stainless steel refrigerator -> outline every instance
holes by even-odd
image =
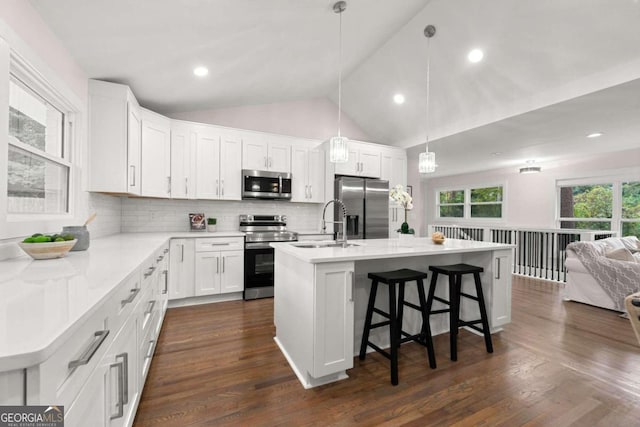
[[[340,199],[345,205],[347,212],[347,239],[365,239],[388,238],[389,216],[389,183],[385,180],[342,176],[335,179],[334,186],[334,194],[336,199]],[[338,221],[342,214],[337,204],[334,210],[334,219]]]

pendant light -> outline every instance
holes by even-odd
[[[437,166],[435,160],[435,152],[429,152],[429,118],[430,96],[430,39],[436,34],[436,28],[432,25],[427,25],[424,30],[424,34],[427,39],[427,81],[426,104],[426,122],[425,126],[426,136],[426,151],[419,154],[419,174],[434,173]]]
[[[342,14],[346,9],[346,1],[337,1],[333,7],[333,11],[338,14],[340,18],[339,33],[339,51],[338,96],[338,125],[337,136],[332,137],[330,140],[330,162],[335,163],[344,163],[348,161],[348,139],[342,136],[340,131],[341,123],[341,86],[342,64]]]

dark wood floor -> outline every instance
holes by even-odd
[[[303,389],[274,342],[273,300],[239,301],[168,310],[134,426],[240,425],[245,426],[302,425],[390,425],[425,426],[429,425],[538,426],[640,426],[640,350],[628,320],[619,317],[617,313],[577,303],[561,301],[558,284],[513,276],[512,323],[493,337],[495,352],[487,355],[480,337],[461,330],[458,363],[448,360],[448,334],[435,337],[437,370],[428,369],[424,347],[407,343],[401,347],[399,366],[400,384],[394,387],[389,384],[388,361],[376,353],[361,362],[356,358],[347,380],[309,390]]]

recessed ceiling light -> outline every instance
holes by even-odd
[[[498,156],[502,155],[502,152],[492,152],[491,155],[494,156]]]
[[[476,63],[482,60],[484,55],[482,50],[478,49],[474,49],[469,52],[467,57],[470,62],[475,63]]]
[[[200,67],[196,67],[193,71],[194,75],[201,77],[208,75],[208,70],[207,68],[203,66],[198,66]]]
[[[402,104],[405,102],[405,98],[403,94],[399,94],[399,93],[394,95],[393,100],[396,104]]]
[[[588,133],[587,138],[596,138],[602,136],[603,134],[599,132],[595,132],[593,133],[589,134]]]

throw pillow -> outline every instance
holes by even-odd
[[[605,256],[610,259],[620,260],[621,261],[636,262],[635,258],[633,256],[629,250],[625,248],[618,248],[620,249],[615,249],[607,252]]]

